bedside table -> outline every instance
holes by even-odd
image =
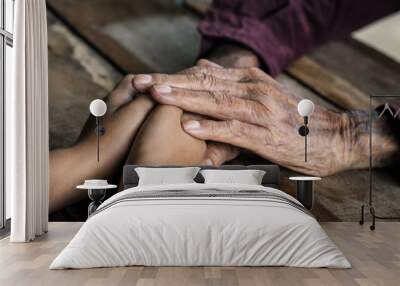
[[[312,210],[314,198],[313,193],[313,181],[317,181],[322,179],[319,177],[297,176],[293,177],[290,177],[289,180],[296,181],[297,183],[297,188],[296,197],[308,210]]]
[[[89,204],[88,209],[88,217],[97,210],[97,209],[102,203],[108,189],[112,189],[117,188],[117,185],[108,185],[110,184],[103,186],[92,186],[83,184],[76,187],[78,189],[86,189],[88,192],[88,197],[93,201]]]

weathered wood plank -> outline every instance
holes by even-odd
[[[312,52],[309,57],[326,69],[335,75],[349,82],[354,86],[363,92],[368,95],[375,95],[400,94],[400,64],[393,61],[378,52],[364,46],[352,40],[338,42],[331,42]]]
[[[299,81],[292,77],[286,74],[282,74],[278,76],[277,75],[276,80],[287,87],[295,94],[303,98],[307,98],[311,100],[316,104],[323,106],[329,109],[337,111],[341,110],[341,106],[336,105],[338,104],[333,103],[324,97],[318,96],[320,95],[307,87],[300,81]]]
[[[114,86],[121,76],[118,72],[114,69],[102,58],[76,36],[48,11],[48,45],[49,67],[49,115],[50,149],[60,148],[69,146],[74,143],[89,115],[88,107],[91,100],[98,98],[103,98]]]
[[[184,2],[188,8],[192,9],[194,11],[200,15],[204,15],[207,11],[208,10],[210,5],[212,2],[212,0],[185,0]]]
[[[370,101],[368,95],[355,87],[352,84],[338,76],[319,64],[314,60],[307,56],[304,56],[293,62],[287,69],[288,73],[292,76],[313,89],[321,96],[322,96],[327,100],[332,102],[344,109],[368,109]]]
[[[48,7],[58,14],[82,36],[98,49],[103,55],[124,72],[138,73],[155,71],[162,72],[176,72],[193,64],[198,54],[200,37],[196,29],[197,19],[178,5],[172,0],[136,1],[125,0],[116,2],[112,0],[48,0]]]

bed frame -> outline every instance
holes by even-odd
[[[210,169],[233,170],[246,170],[251,169],[262,170],[266,171],[262,181],[262,185],[265,186],[279,189],[280,170],[278,165],[250,165],[246,166],[240,165],[223,165],[219,167],[207,166],[197,166],[203,169]],[[140,167],[137,165],[125,165],[123,171],[123,189],[127,189],[138,185],[139,178],[135,170],[136,167]],[[200,173],[194,178],[196,182],[200,183],[204,182],[204,179]],[[160,167],[169,168],[173,167],[175,168],[180,166],[144,166],[147,167]]]

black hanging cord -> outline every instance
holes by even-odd
[[[307,125],[308,125],[308,118],[306,115],[304,118],[305,133],[305,137],[304,135],[305,139],[305,162],[307,162],[307,136],[309,132]]]
[[[99,151],[100,147],[99,142],[100,132],[99,117],[96,116],[96,128],[97,144],[97,162],[99,162],[99,157],[100,149]]]

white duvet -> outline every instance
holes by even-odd
[[[349,268],[350,264],[313,217],[295,206],[300,204],[295,199],[276,189],[251,185],[211,184],[195,184],[188,184],[153,186],[142,186],[129,189],[115,195],[103,203],[96,214],[89,218],[72,240],[51,264],[50,269],[108,267],[135,265],[158,266],[279,266]],[[136,195],[140,192],[164,192],[170,190],[177,190],[203,193],[216,192],[262,191],[271,195],[273,199],[228,196],[224,197],[197,197],[193,196],[128,199],[130,195]]]

